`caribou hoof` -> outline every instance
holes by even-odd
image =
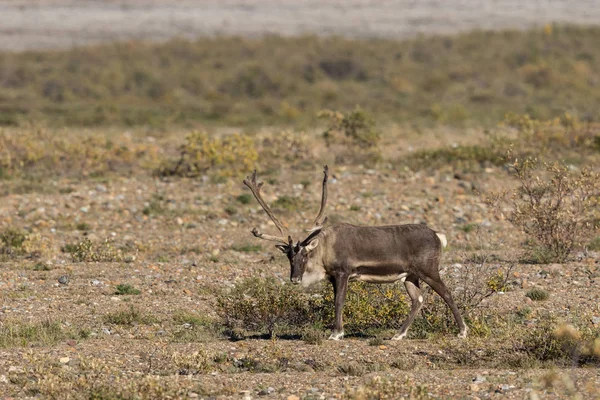
[[[344,334],[343,330],[342,332],[334,332],[329,336],[328,340],[340,340],[343,338]]]
[[[406,333],[398,333],[390,339],[396,341],[404,339],[406,337]]]

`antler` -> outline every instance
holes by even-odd
[[[263,182],[258,182],[257,184],[256,178],[257,172],[255,169],[251,178],[248,176],[242,181],[252,192],[254,196],[264,210],[277,227],[281,234],[281,236],[275,236],[263,234],[259,232],[257,228],[253,228],[252,232],[254,236],[262,239],[274,241],[282,243],[287,245],[288,241],[285,237],[285,229],[283,225],[274,215],[269,207],[262,198],[260,194],[260,190],[263,185]]]
[[[328,171],[328,167],[326,164],[323,171],[324,175],[322,187],[322,195],[320,208],[317,217],[313,223],[313,227],[308,230],[312,232],[322,228],[328,217],[323,218],[324,213],[327,201],[327,191]]]

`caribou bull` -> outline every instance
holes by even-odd
[[[343,337],[342,311],[349,281],[360,281],[380,284],[402,281],[412,301],[410,312],[408,317],[392,340],[399,340],[405,337],[410,326],[423,304],[423,299],[420,288],[420,281],[423,281],[442,297],[451,310],[459,328],[459,337],[466,338],[467,328],[449,290],[440,278],[439,267],[442,250],[446,245],[445,235],[436,232],[424,225],[416,224],[380,226],[359,226],[343,223],[324,226],[327,219],[324,215],[327,199],[328,166],[325,166],[320,210],[307,237],[301,241],[294,243],[290,235],[286,235],[286,228],[276,217],[262,198],[260,192],[263,182],[256,182],[256,169],[251,177],[247,177],[243,182],[252,192],[256,199],[278,229],[281,236],[264,235],[255,228],[251,231],[255,237],[280,243],[276,247],[288,256],[291,268],[290,279],[292,283],[307,286],[327,278],[333,287],[335,307],[335,327],[329,339],[338,340]]]

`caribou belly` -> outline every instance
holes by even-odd
[[[371,274],[367,274],[361,273],[363,274],[354,274],[349,277],[353,281],[361,281],[369,283],[380,283],[378,284],[387,283],[393,283],[399,281],[404,282],[408,274],[406,273],[399,273],[380,275]]]

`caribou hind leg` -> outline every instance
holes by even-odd
[[[406,337],[408,330],[417,314],[420,310],[423,304],[423,297],[419,285],[419,281],[417,276],[413,275],[409,275],[404,282],[405,287],[412,301],[411,307],[409,315],[402,325],[398,333],[392,337],[392,340],[400,340]]]
[[[427,276],[423,276],[422,280],[426,282],[435,292],[439,294],[449,307],[452,312],[456,322],[459,328],[459,332],[458,337],[462,338],[466,338],[467,334],[467,327],[454,301],[450,292],[439,276],[439,272],[435,278]]]

